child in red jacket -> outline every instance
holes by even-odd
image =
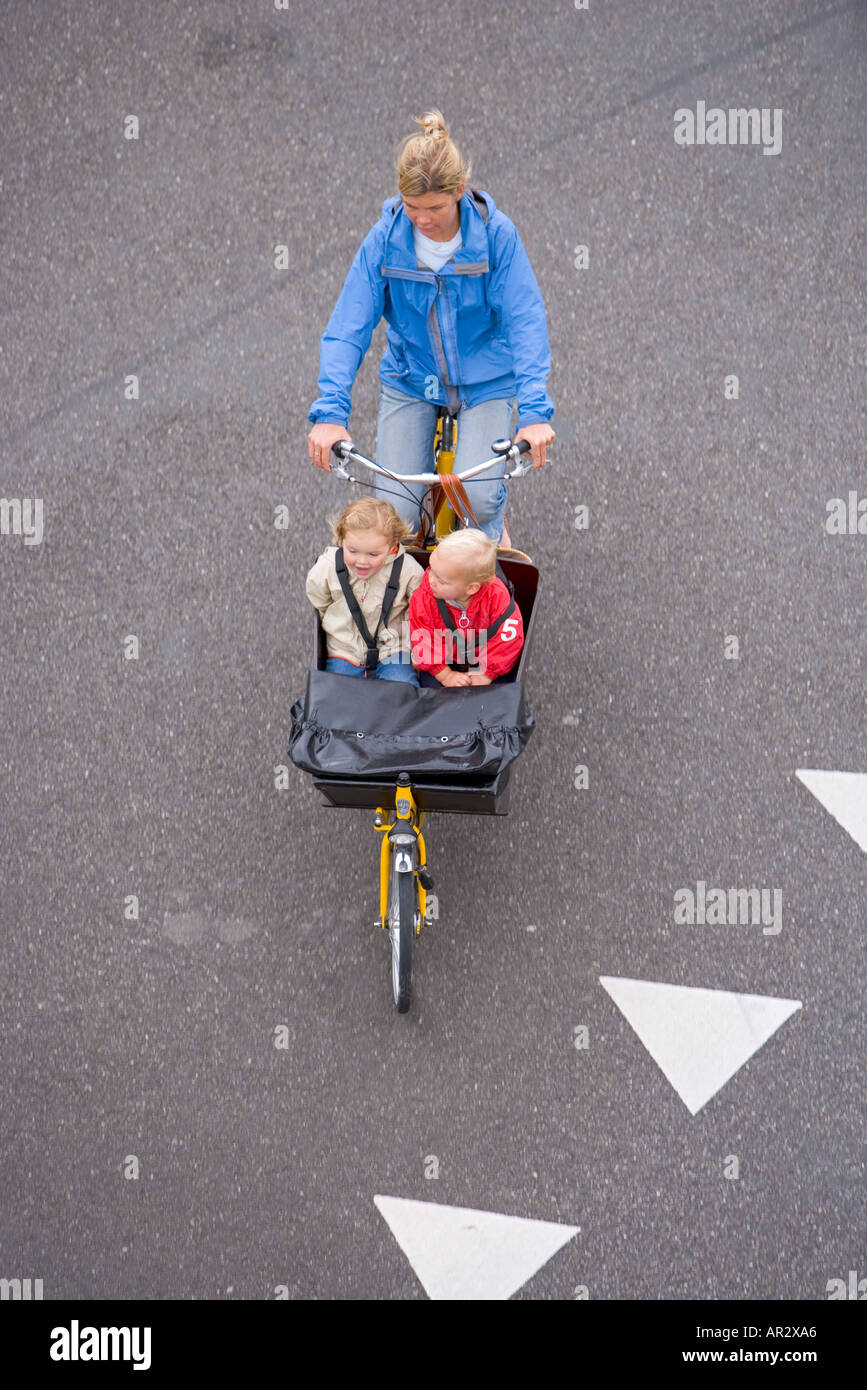
[[[447,535],[434,549],[423,579],[409,601],[409,620],[412,662],[420,674],[420,685],[452,687],[486,685],[509,672],[518,660],[524,638],[521,610],[495,572],[497,544],[477,528],[465,528]]]

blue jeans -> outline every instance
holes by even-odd
[[[379,660],[374,677],[384,680],[404,682],[419,685],[418,674],[410,663],[393,660]],[[325,670],[344,675],[367,678],[367,674],[363,666],[355,664],[347,659],[335,657],[329,657],[326,662]]]
[[[395,473],[431,472],[433,468],[433,447],[437,418],[437,402],[411,397],[381,382],[378,422],[376,462]],[[462,407],[457,418],[458,430],[455,471],[460,472],[492,456],[491,444],[495,439],[511,437],[514,399],[496,398],[472,407]],[[475,479],[467,480],[464,485],[481,530],[499,544],[503,530],[503,515],[507,497],[507,485],[502,481],[506,462],[502,460]],[[376,495],[390,502],[402,518],[415,528],[419,526],[421,503],[427,490],[424,484],[401,484],[377,476]]]

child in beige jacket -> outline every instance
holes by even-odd
[[[348,505],[331,525],[335,545],[327,546],[306,577],[306,594],[319,613],[327,644],[326,671],[357,677],[369,676],[419,685],[418,676],[412,664],[407,614],[410,597],[423,581],[424,569],[403,547],[414,533],[392,506],[382,499],[367,496]]]

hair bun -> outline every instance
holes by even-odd
[[[431,110],[421,118],[416,118],[418,123],[422,128],[422,134],[425,138],[438,139],[448,139],[448,130],[439,111]]]
[[[451,138],[442,111],[432,107],[413,117],[417,133],[407,135],[396,154],[397,190],[401,195],[413,197],[433,192],[455,195],[461,186],[469,183],[471,174],[470,165],[465,163]]]

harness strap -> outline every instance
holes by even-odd
[[[371,636],[360,607],[351,586],[341,546],[336,551],[335,562],[338,579],[352,617],[362,637],[366,648],[365,671],[376,671],[379,659],[377,640],[380,627],[386,625],[398,590],[404,555],[400,554],[393,563],[391,572],[385,591],[381,610],[374,634]]]
[[[502,624],[512,613],[516,606],[514,596],[510,594],[510,602],[500,615],[484,631],[484,638],[486,643],[496,632]],[[479,665],[479,654],[474,640],[474,648],[471,654],[471,659],[467,659],[466,647],[464,653],[465,657],[464,661],[448,663],[451,669],[457,671],[466,671]],[[443,599],[436,599],[438,609],[445,625],[453,633],[466,631],[455,624],[450,611]]]

